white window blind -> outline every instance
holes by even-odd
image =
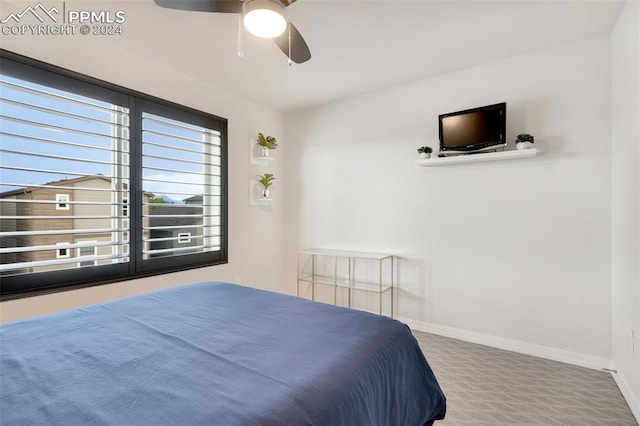
[[[221,250],[223,202],[222,198],[221,135],[219,131],[150,113],[142,112],[142,140],[143,228],[143,259],[150,259]]]
[[[0,172],[0,275],[5,276],[117,263],[129,262],[129,226],[128,222],[129,176],[129,110],[125,107],[36,84],[6,75],[0,75],[0,153],[1,157]],[[67,256],[60,256],[60,243],[64,243]],[[82,254],[80,263],[74,254]]]
[[[17,296],[178,271],[227,262],[227,182],[226,119],[0,50],[0,298]]]

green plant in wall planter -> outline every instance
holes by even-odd
[[[417,149],[417,150],[419,158],[426,159],[426,158],[430,158],[432,152],[433,152],[431,147],[426,146],[422,146]]]
[[[258,133],[257,142],[261,149],[261,157],[269,157],[271,150],[275,150],[277,147],[277,139],[272,136],[264,136],[263,133]]]
[[[273,183],[275,179],[274,175],[269,173],[265,173],[264,175],[258,175],[258,179],[259,178],[258,182],[262,187],[261,197],[264,199],[269,198],[269,188]]]
[[[517,150],[529,149],[534,143],[534,136],[531,135],[526,133],[525,133],[517,135],[515,142]]]

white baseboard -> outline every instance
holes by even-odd
[[[611,369],[611,361],[607,359],[559,349],[557,349],[543,346],[470,331],[402,318],[395,318],[406,324],[412,329],[479,344],[557,361],[593,369],[600,370],[604,368]]]
[[[624,377],[620,372],[615,373],[611,373],[612,376],[619,388],[637,421],[640,426],[640,401],[636,395],[635,395],[627,382]],[[615,368],[612,369],[616,370]]]

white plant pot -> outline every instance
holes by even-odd
[[[261,198],[266,199],[268,199],[270,194],[270,193],[269,189],[262,189],[261,194]]]
[[[431,154],[429,153],[419,153],[418,155],[420,159],[426,159],[430,158]]]
[[[519,142],[521,143],[516,143],[516,146],[517,150],[523,150],[531,148],[533,145],[533,143],[529,142]]]
[[[270,155],[270,149],[266,147],[260,146],[261,152],[261,156],[264,157],[269,157]]]

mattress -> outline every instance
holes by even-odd
[[[443,418],[446,410],[446,400],[431,369],[410,330],[403,323],[377,315],[227,283],[208,282],[184,286],[4,325],[0,329],[0,423],[7,425],[380,425],[421,426]]]

